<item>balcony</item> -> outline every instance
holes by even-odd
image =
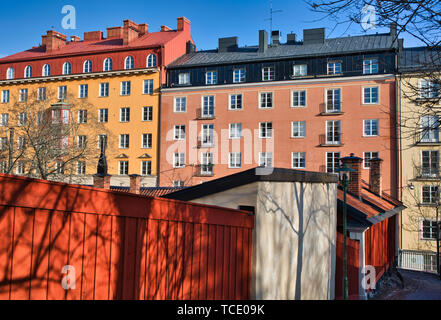
[[[213,137],[198,137],[197,146],[198,149],[209,148],[213,148],[214,146],[214,141]]]
[[[344,145],[343,140],[343,134],[333,135],[335,136],[330,136],[326,134],[323,134],[319,136],[319,143],[321,147],[340,147]]]
[[[320,115],[325,116],[329,116],[342,115],[345,113],[343,112],[342,111],[342,106],[341,102],[339,105],[331,106],[333,105],[328,105],[325,103],[321,103],[320,106]]]
[[[414,175],[416,180],[425,180],[427,181],[440,180],[441,178],[440,168],[423,167],[419,166],[414,168]]]
[[[211,120],[215,119],[215,117],[214,113],[212,114],[204,114],[202,108],[198,108],[197,110],[196,108],[196,120]]]

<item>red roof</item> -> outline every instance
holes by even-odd
[[[146,47],[158,47],[170,41],[182,33],[182,31],[162,31],[160,32],[148,33],[135,40],[128,45],[123,45],[123,39],[116,38],[93,41],[68,42],[63,48],[47,53],[44,46],[35,47],[29,50],[17,53],[0,59],[0,63],[17,61],[18,60],[25,60],[69,55],[95,53],[100,52],[120,50],[127,50]]]

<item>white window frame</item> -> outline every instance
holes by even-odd
[[[421,188],[421,204],[428,205],[432,205],[437,203],[433,201],[433,193],[434,193],[433,189],[438,189],[438,195],[439,193],[439,186],[431,185],[422,185]],[[429,191],[430,197],[430,202],[424,202],[424,188],[425,188],[428,187],[430,188],[430,193]]]
[[[326,108],[325,113],[341,113],[342,111],[342,89],[340,88],[330,88],[325,90],[325,106]],[[329,102],[328,98],[329,94],[332,90],[332,109],[329,108]],[[340,107],[336,108],[337,101],[336,96],[337,96],[336,92],[339,92],[339,106]]]
[[[330,120],[326,121],[326,144],[329,145],[340,145],[342,142],[342,133],[341,120]],[[332,138],[330,141],[328,133],[332,133]],[[338,133],[337,130],[336,130],[338,127]]]
[[[124,108],[120,108],[120,123],[129,123],[130,121],[131,116],[131,112],[130,107],[122,107]]]
[[[152,122],[153,120],[153,107],[151,106],[144,106],[142,109],[142,116],[143,122]],[[146,119],[146,115],[147,113],[147,117]]]
[[[22,89],[20,89],[19,92],[19,102],[27,102],[28,98],[28,89],[26,88]]]
[[[262,167],[267,167],[272,168],[274,165],[273,153],[271,152],[259,152],[259,166]],[[271,165],[268,165],[268,159],[270,159]]]
[[[143,94],[148,95],[152,95],[154,92],[154,80],[152,79],[148,79],[143,81]]]
[[[189,85],[190,83],[190,73],[188,72],[181,72],[183,73],[179,73],[178,78],[178,84],[181,85]]]
[[[200,171],[201,175],[213,175],[213,165],[214,167],[213,158],[213,153],[211,152],[202,152],[201,155],[201,162]]]
[[[154,54],[149,54],[147,57],[146,67],[149,68],[157,67],[157,56]]]
[[[134,62],[134,57],[132,56],[127,56],[124,61],[124,68],[125,70],[129,70],[134,69],[135,61]]]
[[[262,81],[274,81],[275,79],[275,67],[273,66],[269,66],[267,67],[263,67],[262,70]]]
[[[440,84],[435,82],[431,80],[423,79],[419,79],[418,82],[418,97],[421,99],[435,99],[439,97],[440,93]]]
[[[291,157],[291,164],[293,169],[305,169],[306,167],[306,152],[292,152]],[[294,164],[294,160],[296,160],[298,161],[298,165],[296,167]],[[302,164],[302,160],[303,162],[303,167]]]
[[[440,175],[440,151],[438,150],[421,150],[421,176],[425,178],[438,178]],[[424,174],[423,170],[424,166],[424,159],[425,159],[424,155],[425,151],[429,153],[429,161],[428,165],[429,169],[430,172],[428,174]],[[437,153],[436,167],[435,172],[432,172],[432,168],[433,164],[432,159],[432,153]]]
[[[119,139],[119,149],[129,149],[130,147],[130,135],[128,134],[120,134]]]
[[[7,113],[3,113],[1,114],[0,115],[0,127],[7,127],[9,124],[9,114]]]
[[[42,76],[45,77],[49,77],[51,74],[51,68],[49,64],[45,64],[42,69]]]
[[[141,176],[151,176],[152,174],[152,161],[150,160],[144,160],[142,161],[141,162]],[[150,170],[150,174],[149,172]]]
[[[187,97],[174,97],[174,113],[185,113],[187,110]],[[179,105],[180,110],[177,110],[177,108]],[[179,99],[179,104],[177,103],[178,101]]]
[[[79,85],[79,98],[82,99],[88,98],[88,84],[83,84]]]
[[[334,171],[340,167],[340,163],[341,153],[339,152],[326,152],[325,154],[326,172],[331,173],[337,173]],[[331,168],[328,166],[329,162],[328,163],[329,156],[327,155],[332,155],[332,168]],[[338,155],[338,159],[337,161],[336,155]],[[332,169],[331,171],[328,169]]]
[[[214,85],[218,83],[218,76],[217,71],[207,71],[205,74],[205,84],[208,85]]]
[[[174,153],[173,164],[173,168],[185,168],[185,153]]]
[[[379,119],[365,119],[367,120],[363,120],[363,137],[378,137],[379,135]],[[375,135],[373,130],[374,126],[373,123],[376,123],[376,129],[377,131]],[[366,129],[369,128],[369,134],[366,133]]]
[[[174,128],[174,141],[184,141],[186,138],[186,126],[184,125],[175,125]]]
[[[293,66],[293,75],[294,77],[298,77],[307,76],[307,64],[298,64]]]
[[[229,97],[229,110],[233,111],[242,110],[243,110],[243,94],[238,93],[240,94],[230,94]],[[238,98],[240,95],[240,107],[238,107]],[[235,100],[234,104],[233,102],[233,97]]]
[[[369,58],[371,59],[365,59],[363,62],[363,74],[378,74],[379,72],[379,63],[378,59],[374,58]],[[376,72],[375,70],[376,67]]]
[[[272,92],[259,92],[259,109],[273,109],[274,107],[274,93]],[[269,101],[268,96],[272,97],[271,98],[271,106],[268,107],[268,103]],[[263,95],[265,95],[264,99],[265,101],[265,105],[263,108],[262,104],[263,100]]]
[[[215,115],[215,97],[216,96],[212,95],[201,96],[201,117],[204,118],[213,118]]]
[[[109,97],[110,86],[108,82],[103,82],[105,83],[100,83],[99,93],[99,97]]]
[[[46,92],[47,92],[46,87],[39,87],[37,90],[37,100],[40,101],[45,101],[47,97]]]
[[[108,72],[113,70],[113,62],[112,58],[109,57],[107,58],[103,61],[103,70],[104,72]]]
[[[153,135],[150,133],[143,133],[141,137],[141,148],[144,149],[152,149],[153,147]]]
[[[260,122],[259,125],[259,138],[262,139],[272,139],[274,135],[273,133],[274,133],[273,123],[271,122]],[[271,124],[271,128],[269,130],[269,124]],[[265,132],[265,135],[262,133]],[[264,128],[264,132],[263,130]]]
[[[233,83],[242,83],[246,81],[246,72],[245,68],[237,68],[233,70]]]
[[[129,173],[129,161],[127,160],[122,160],[118,161],[118,175],[121,176],[127,176]]]
[[[65,62],[63,65],[63,75],[70,75],[71,73],[71,63],[69,62]]]
[[[108,123],[109,119],[109,110],[107,108],[103,108],[98,110],[98,122],[101,123]]]
[[[306,138],[306,121],[294,121],[292,122],[291,123],[291,138],[298,139],[302,139]],[[298,124],[297,129],[297,137],[295,134],[295,124]]]
[[[32,66],[29,65],[25,67],[24,72],[24,78],[32,78],[32,72],[33,74]]]
[[[291,108],[306,108],[307,106],[307,90],[303,89],[299,89],[301,90],[292,90],[291,93]],[[302,95],[304,95],[304,105],[302,105]],[[297,96],[299,97],[295,98],[295,94],[299,95]],[[297,106],[296,104],[297,102]]]
[[[77,161],[77,175],[85,175],[86,171],[86,165],[85,161]]]
[[[327,65],[327,74],[330,75],[341,75],[343,72],[343,67],[342,62],[338,61],[334,61],[332,62],[328,62]],[[338,70],[339,68],[339,72],[337,72]]]
[[[229,169],[240,169],[242,166],[242,153],[240,152],[232,152],[230,153],[229,154]]]
[[[380,102],[380,88],[377,86],[373,86],[371,87],[363,87],[362,90],[362,104],[365,105],[378,105]],[[374,89],[376,89],[377,93],[377,99],[375,102],[374,97]],[[368,90],[368,93],[365,92]]]
[[[421,142],[426,143],[436,143],[440,142],[440,134],[439,130],[440,120],[438,116],[434,115],[425,115],[420,118],[421,134]],[[428,126],[426,127],[423,126],[423,119],[426,119],[424,118],[428,118]],[[428,139],[423,139],[427,131]],[[430,128],[427,130],[426,132],[426,128]]]
[[[122,81],[120,87],[121,85],[120,91],[120,95],[123,96],[130,96],[131,94],[131,81]]]
[[[58,98],[59,100],[63,100],[67,98],[67,86],[59,86],[58,89]],[[61,89],[63,88],[64,90]]]
[[[374,158],[379,158],[379,152],[377,151],[370,151],[366,152],[363,152],[363,169],[370,169],[370,163],[365,160],[369,158],[369,161]]]
[[[2,90],[1,101],[1,103],[9,103],[10,101],[10,91],[8,90]]]
[[[233,123],[229,124],[229,139],[235,140],[237,139],[241,139],[242,137],[242,123]]]
[[[215,138],[214,124],[204,124],[202,125],[201,138],[201,146],[204,147],[210,147],[214,146]]]
[[[437,239],[437,227],[436,225],[437,221],[433,219],[420,219],[419,224],[419,239],[425,241],[436,241]],[[428,222],[431,224],[430,229],[431,227],[430,235],[431,233],[431,237],[430,238],[426,238],[424,235],[424,222]]]
[[[7,69],[6,78],[8,80],[13,80],[15,77],[15,72],[14,68],[10,67]]]
[[[88,111],[86,110],[79,110],[78,112],[78,116],[77,123],[80,124],[86,124],[87,122],[88,115]]]

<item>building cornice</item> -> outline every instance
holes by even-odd
[[[266,87],[270,87],[288,85],[322,84],[333,83],[341,83],[357,81],[367,81],[390,80],[395,80],[395,74],[383,74],[381,75],[376,75],[348,77],[343,77],[335,78],[337,77],[324,78],[302,79],[297,80],[279,81],[264,82],[248,83],[240,83],[224,85],[198,86],[181,87],[167,88],[162,88],[161,91],[165,93],[170,92],[195,91],[210,91],[223,89],[236,88],[234,89],[241,88]]]

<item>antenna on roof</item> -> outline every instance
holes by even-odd
[[[282,10],[273,10],[273,2],[274,1],[270,0],[270,18],[268,19],[264,19],[267,21],[269,20],[270,22],[270,34],[272,34],[273,28],[273,14],[276,13],[280,13],[284,11]]]

